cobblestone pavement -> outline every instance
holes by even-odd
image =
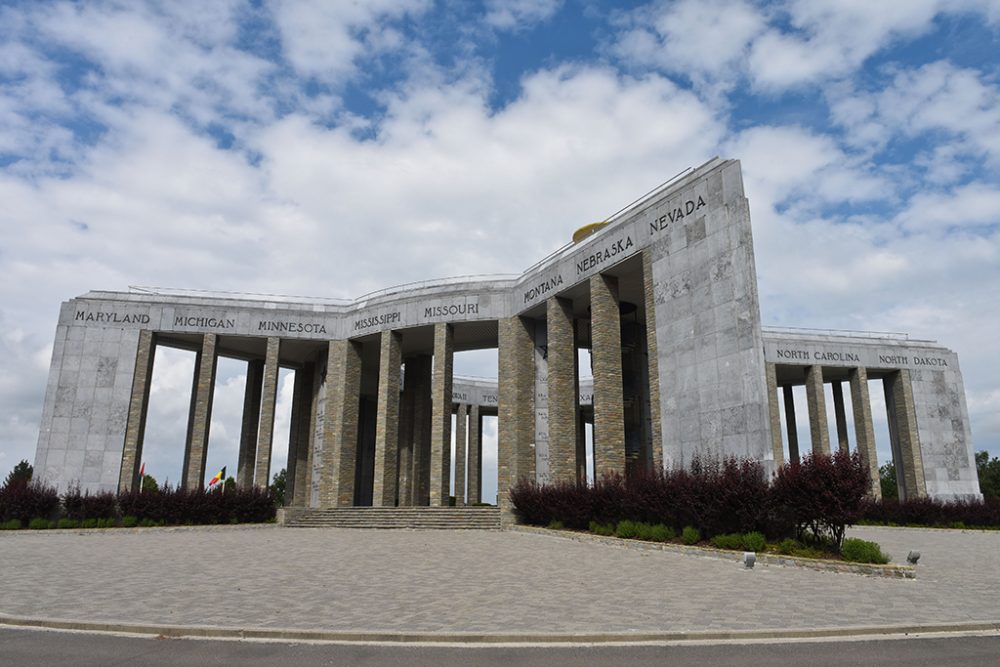
[[[675,553],[642,551],[518,532],[309,529],[224,527],[215,529],[33,533],[0,533],[0,614],[93,621],[386,632],[630,632],[812,628],[1000,620],[1000,532],[857,528],[851,534],[878,542],[900,562],[911,547],[922,552],[916,580],[900,580],[772,566],[745,570],[738,563]]]

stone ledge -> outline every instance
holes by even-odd
[[[713,558],[738,562],[742,560],[743,552],[705,547],[651,542],[639,540],[595,535],[579,531],[559,530],[530,526],[518,525],[505,528],[512,531],[530,533],[584,542],[598,543],[625,548],[650,551],[667,551],[686,555]],[[910,566],[853,563],[824,559],[813,559],[775,554],[757,553],[757,565],[773,565],[804,568],[830,572],[856,574],[891,578],[910,579],[916,578],[915,568]]]
[[[891,636],[937,633],[1000,633],[1000,621],[916,624],[887,626],[852,626],[823,628],[638,632],[603,633],[599,632],[529,633],[333,631],[318,629],[235,627],[205,625],[189,626],[111,621],[84,621],[65,619],[13,616],[0,613],[0,627],[14,627],[97,633],[131,634],[162,638],[190,638],[277,641],[303,641],[333,643],[468,644],[630,644],[678,642],[763,641],[785,641],[794,639],[848,638]]]

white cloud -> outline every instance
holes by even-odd
[[[940,7],[938,0],[884,0],[880,2],[861,0],[794,0],[787,5],[788,19],[793,29],[789,33],[775,26],[753,44],[749,58],[749,67],[754,85],[766,90],[778,90],[840,77],[853,72],[870,56],[900,37],[913,37],[929,30]]]
[[[300,75],[332,83],[340,83],[355,70],[359,56],[370,55],[374,47],[390,48],[400,46],[396,36],[386,39],[387,22],[423,12],[431,5],[427,0],[353,0],[330,2],[323,0],[277,0],[270,5],[281,34],[282,49],[286,58]]]
[[[496,28],[506,30],[524,28],[537,23],[545,21],[553,17],[563,4],[563,0],[487,0],[486,7],[485,23]]]
[[[679,2],[657,2],[630,13],[623,22],[625,29],[618,37],[612,50],[624,60],[689,77],[698,84],[720,81],[728,86],[740,75],[741,60],[745,59],[750,43],[766,29],[766,17],[762,11],[746,0],[683,0]]]
[[[932,233],[951,232],[972,232],[981,227],[1000,229],[1000,188],[982,183],[971,183],[947,193],[918,193],[910,201],[908,206],[896,216],[896,223],[908,230]]]

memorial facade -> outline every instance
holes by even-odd
[[[60,311],[34,469],[48,483],[94,490],[132,489],[138,482],[155,353],[163,345],[196,352],[181,485],[203,486],[217,361],[221,355],[248,362],[237,478],[239,485],[268,483],[280,367],[295,368],[285,496],[297,507],[447,505],[452,494],[460,505],[482,499],[482,417],[498,417],[497,488],[502,505],[516,479],[579,480],[608,473],[688,465],[694,456],[733,456],[761,461],[768,472],[801,455],[795,411],[808,411],[812,451],[855,448],[866,458],[879,494],[871,390],[882,390],[901,496],[971,499],[979,494],[962,377],[955,353],[935,343],[898,336],[764,329],[761,324],[749,211],[738,161],[715,159],[678,177],[513,279],[449,279],[383,290],[352,302],[162,292],[91,292],[64,303]],[[456,351],[497,348],[497,380],[454,377],[452,367]],[[796,405],[793,387],[805,385],[806,405]],[[580,349],[590,350],[590,368],[580,368]]]

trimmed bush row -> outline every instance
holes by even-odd
[[[1000,528],[1000,497],[986,496],[983,501],[958,501],[948,502],[927,498],[921,498],[903,501],[892,499],[877,501],[867,501],[863,511],[863,522],[884,525],[902,525],[956,528]]]
[[[869,483],[867,470],[859,455],[839,452],[831,456],[806,456],[801,463],[784,465],[770,485],[759,462],[729,458],[722,461],[693,460],[689,470],[673,470],[633,476],[627,480],[617,474],[605,477],[592,486],[570,483],[539,485],[526,481],[519,482],[510,493],[517,517],[524,523],[544,526],[556,521],[572,529],[586,529],[593,523],[618,526],[621,521],[661,524],[681,533],[682,541],[691,543],[714,538],[735,543],[734,535],[757,534],[775,539],[794,538],[804,542],[829,543],[839,549],[846,526],[860,520]]]
[[[16,529],[24,526],[40,529],[53,527],[68,528],[108,527],[118,525],[187,525],[241,523],[258,523],[273,520],[276,511],[274,497],[271,489],[249,488],[231,488],[224,493],[166,487],[158,490],[115,494],[110,492],[83,493],[77,488],[68,490],[61,498],[52,487],[33,482],[10,484],[0,489],[0,529]]]

